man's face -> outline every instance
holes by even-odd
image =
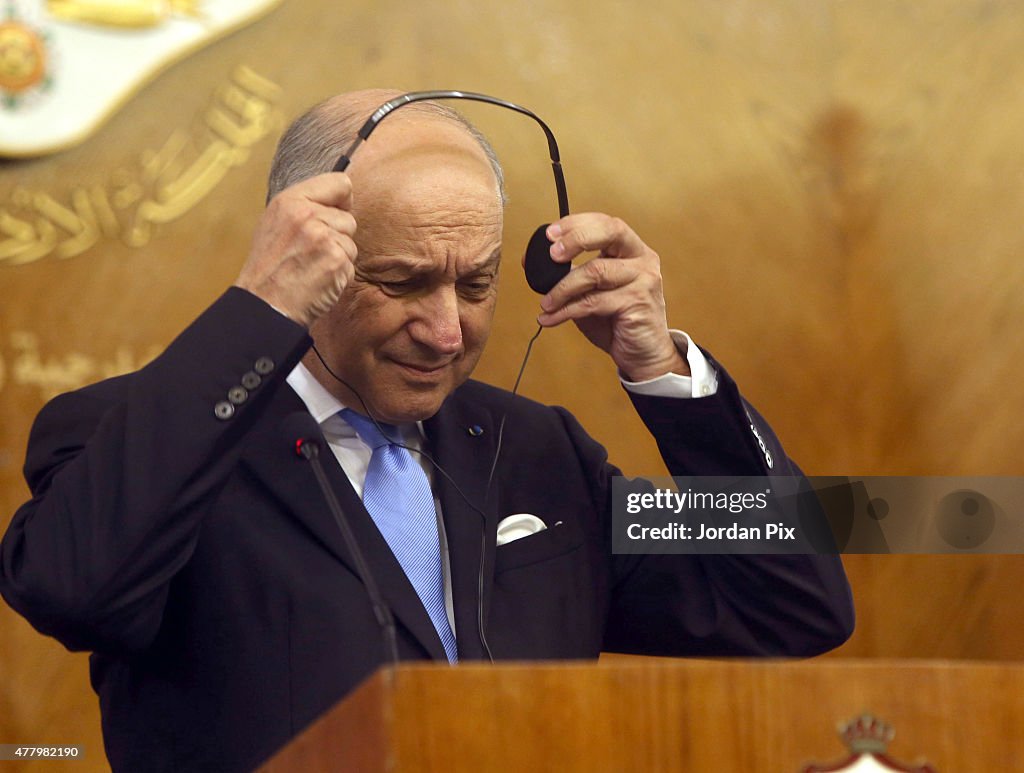
[[[425,419],[436,413],[444,399],[470,376],[486,344],[495,307],[502,229],[502,210],[495,176],[478,143],[459,126],[434,116],[395,116],[381,126],[355,156],[349,172],[352,179],[358,253],[355,276],[332,311],[317,320],[311,331],[317,347],[328,364],[359,396],[337,382],[313,359],[305,360],[317,378],[349,407],[364,413],[360,396],[374,417],[389,424]]]

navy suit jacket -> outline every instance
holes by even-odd
[[[0,593],[37,628],[75,650],[91,650],[91,679],[100,699],[106,750],[115,770],[249,770],[343,697],[385,661],[385,649],[369,600],[307,462],[296,455],[286,419],[305,406],[283,380],[311,345],[307,333],[243,290],[232,289],[219,299],[156,360],[140,371],[58,397],[44,408],[33,427],[25,469],[33,497],[16,514],[0,547]],[[447,534],[458,648],[461,661],[485,657],[478,628],[478,580],[482,574],[484,629],[495,659],[594,658],[603,650],[670,655],[811,655],[845,641],[854,625],[849,588],[837,557],[612,556],[610,546],[611,477],[618,473],[570,414],[473,381],[458,389],[425,425],[427,443],[445,474],[434,476]],[[772,474],[796,474],[771,431],[720,368],[718,395],[693,401],[631,396],[674,475],[769,474],[753,425],[773,456]],[[327,474],[396,621],[400,658],[445,660],[444,650],[417,596],[332,455],[324,454]],[[512,513],[535,513],[549,529],[496,548],[497,521]],[[502,454],[488,500],[485,491],[502,415],[506,416]]]

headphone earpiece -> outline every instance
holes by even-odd
[[[556,263],[550,256],[550,248],[553,243],[546,237],[546,230],[550,224],[543,224],[536,229],[529,242],[525,254],[524,266],[526,278],[530,288],[539,294],[546,294],[564,277],[570,272],[570,263]]]

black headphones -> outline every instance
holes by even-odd
[[[528,116],[540,125],[547,137],[559,208],[559,218],[569,214],[568,198],[556,140],[548,125],[531,111],[516,104],[478,93],[461,91],[435,90],[407,93],[382,104],[365,122],[358,131],[356,138],[334,166],[333,171],[345,172],[355,151],[370,135],[381,121],[393,111],[405,105],[424,100],[453,99],[463,99],[488,103],[512,110]],[[528,243],[525,256],[525,271],[528,284],[537,293],[546,295],[570,270],[570,263],[555,263],[550,257],[549,249],[552,244],[545,232],[549,224],[543,224],[537,228]]]

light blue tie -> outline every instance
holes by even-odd
[[[457,662],[456,642],[447,617],[436,511],[433,495],[426,474],[407,449],[394,443],[400,442],[400,433],[394,426],[373,421],[349,409],[343,409],[340,415],[373,450],[363,488],[364,505],[415,589],[438,633],[449,661]]]

